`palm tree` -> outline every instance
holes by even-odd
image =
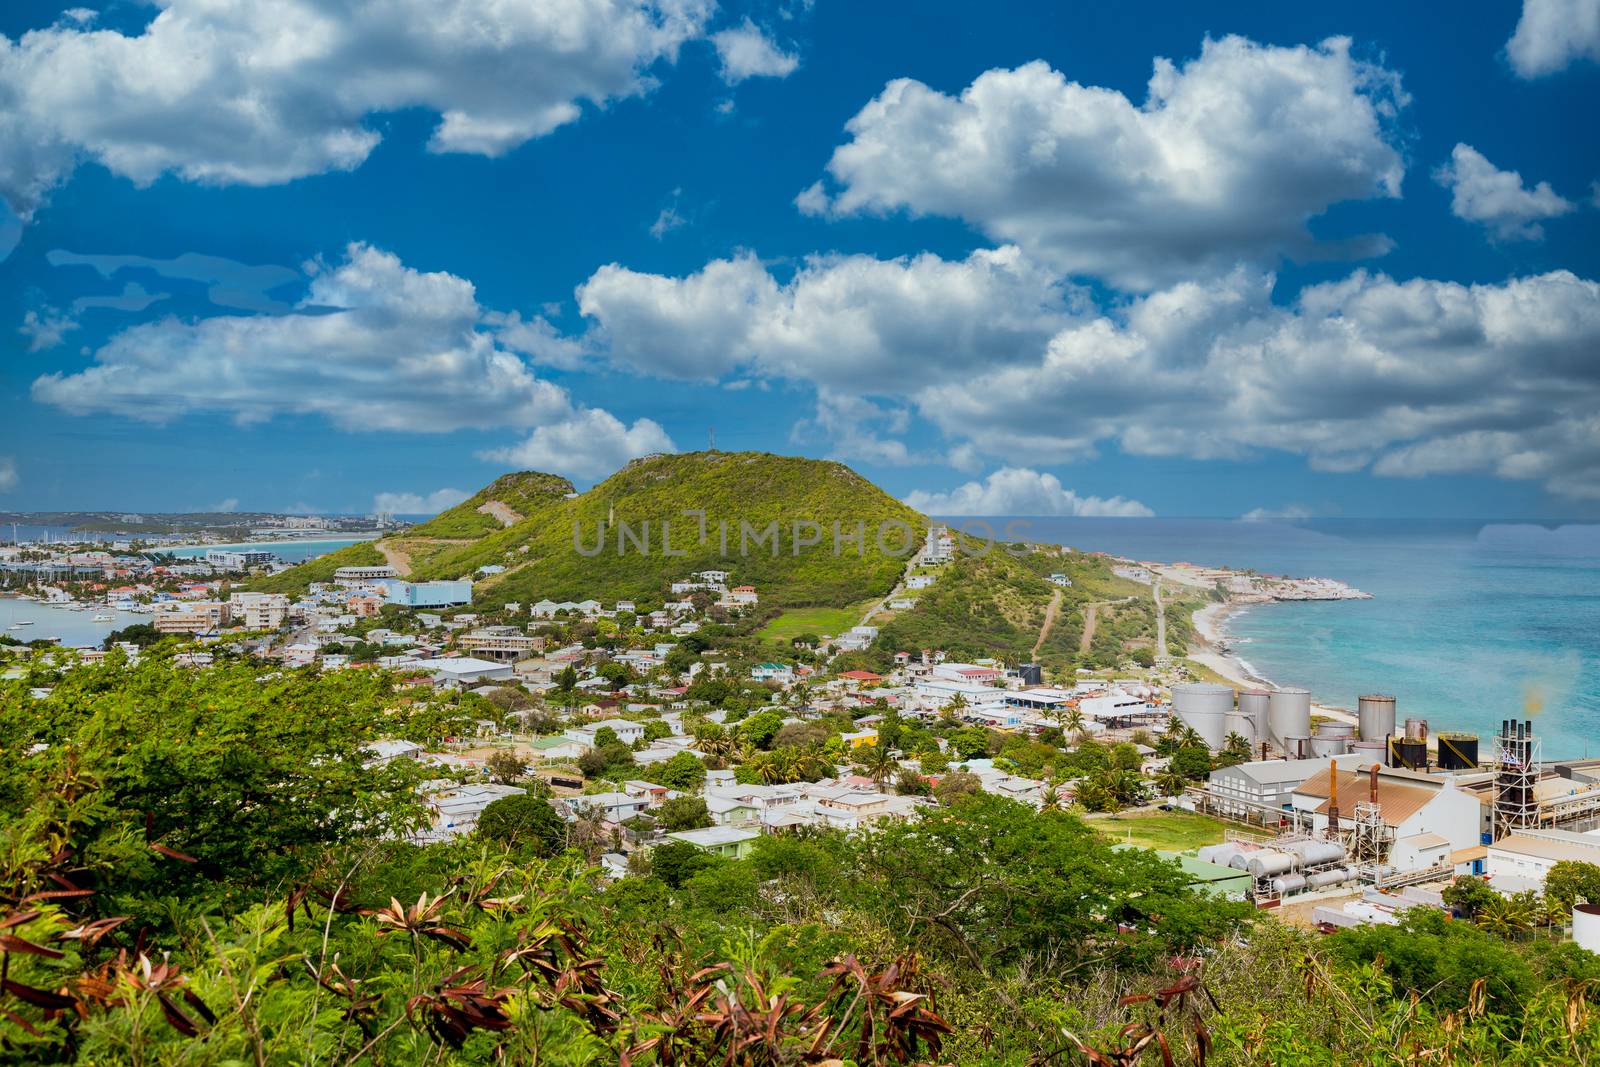
[[[1182,774],[1169,765],[1161,771],[1155,779],[1157,786],[1165,796],[1177,796],[1183,793],[1187,785],[1187,781]]]
[[[695,747],[706,756],[708,760],[718,765],[712,769],[719,769],[725,766],[739,749],[739,744],[736,738],[724,728],[714,723],[706,722],[695,733]]]
[[[1046,781],[1042,799],[1041,797],[1040,814],[1049,811],[1060,812],[1062,808],[1057,785],[1052,781]]]
[[[1086,720],[1081,709],[1076,706],[1069,706],[1065,712],[1060,716],[1060,725],[1065,734],[1071,738],[1074,744],[1081,744],[1085,732]]]
[[[1251,748],[1247,738],[1235,731],[1230,731],[1226,737],[1222,757],[1227,761],[1225,765],[1230,765],[1248,761],[1251,756]]]
[[[898,766],[898,761],[891,750],[884,746],[870,745],[860,759],[860,763],[881,790],[885,781]]]
[[[1533,893],[1529,891],[1486,902],[1475,921],[1478,926],[1505,939],[1515,939],[1532,930],[1539,917],[1539,906]]]

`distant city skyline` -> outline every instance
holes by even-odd
[[[348,3],[308,24],[305,4],[21,3],[0,12],[0,351],[5,355],[0,511],[235,511],[432,514],[512,469],[558,472],[584,488],[640,454],[715,446],[839,459],[927,514],[1600,519],[1600,144],[1590,131],[1600,92],[1600,0],[1428,9],[1360,2],[1312,12],[1274,5],[844,4],[795,0],[578,3],[558,34],[538,3],[440,2]],[[496,34],[472,32],[494,11]]]

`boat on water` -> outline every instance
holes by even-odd
[[[115,621],[114,616],[105,614],[98,614],[94,616],[92,621],[97,622],[108,622]]]
[[[34,622],[30,620],[24,620],[11,624],[10,629],[17,629],[28,626],[34,625]]]

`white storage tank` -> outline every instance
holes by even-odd
[[[1339,867],[1324,871],[1314,872],[1304,876],[1308,888],[1313,890],[1337,885],[1349,880],[1352,876],[1348,869],[1343,867]]]
[[[1358,697],[1359,734],[1362,741],[1386,744],[1388,737],[1394,733],[1396,724],[1396,701],[1393,696],[1380,694],[1369,694]]]
[[[1341,737],[1327,737],[1319,734],[1310,739],[1310,755],[1317,758],[1334,757],[1346,754],[1349,743],[1348,739]]]
[[[1286,752],[1285,740],[1292,737],[1297,738],[1309,737],[1311,733],[1310,712],[1310,691],[1303,688],[1287,687],[1269,693],[1269,738]]]
[[[1287,874],[1273,879],[1270,884],[1274,892],[1281,896],[1299,892],[1307,887],[1307,878],[1299,874]]]
[[[1234,691],[1229,687],[1211,683],[1181,683],[1171,688],[1173,711],[1181,721],[1196,731],[1211,750],[1223,748],[1229,718],[1234,714]]]
[[[1291,853],[1272,850],[1262,850],[1249,860],[1246,868],[1253,878],[1269,877],[1287,873],[1295,869],[1299,864],[1299,858]]]
[[[1575,905],[1573,913],[1573,935],[1574,943],[1592,953],[1600,954],[1600,904],[1593,903]]]
[[[1254,730],[1254,739],[1256,743],[1268,739],[1269,705],[1269,693],[1263,689],[1247,689],[1239,691],[1238,702],[1238,715],[1252,723]]]
[[[1308,868],[1343,861],[1345,857],[1345,851],[1342,845],[1333,841],[1304,841],[1292,843],[1287,847],[1301,859],[1299,866]]]

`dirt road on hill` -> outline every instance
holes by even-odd
[[[492,516],[504,526],[509,527],[523,521],[524,517],[504,503],[497,500],[491,500],[474,509],[479,513]]]
[[[1036,660],[1056,621],[1063,596],[1061,589],[1056,589],[1053,593],[1047,608],[1038,638],[1029,657]]]
[[[375,542],[375,547],[384,557],[386,562],[395,572],[398,577],[407,578],[411,573],[411,563],[409,555],[397,546],[383,540]]]

